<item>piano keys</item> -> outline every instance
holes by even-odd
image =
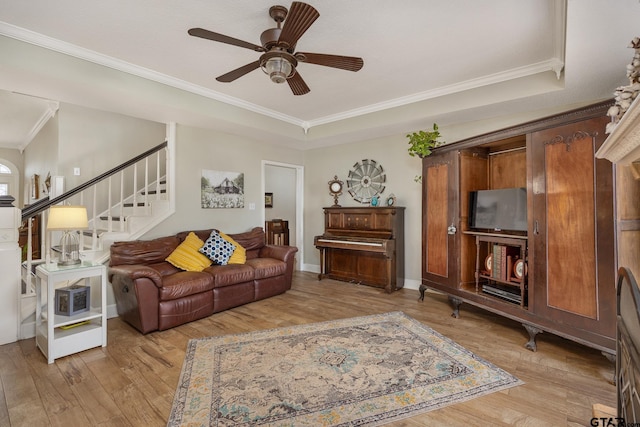
[[[334,279],[383,288],[389,293],[404,286],[404,207],[333,207],[324,209],[325,221],[325,234],[314,237],[314,245],[320,250],[320,269],[319,280],[328,277]]]

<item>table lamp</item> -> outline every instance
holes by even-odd
[[[73,231],[88,228],[87,212],[85,206],[71,206],[58,205],[50,207],[47,225],[47,231],[64,231],[60,241],[60,256],[58,262],[58,266],[65,266],[78,264],[81,262],[80,257],[80,248],[78,234]]]

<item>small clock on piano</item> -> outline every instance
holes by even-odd
[[[338,198],[342,193],[343,185],[343,181],[339,180],[337,176],[336,174],[333,179],[328,182],[330,194],[334,197],[334,205],[331,207],[341,207],[338,203]]]

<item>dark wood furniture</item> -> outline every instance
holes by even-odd
[[[522,307],[527,307],[527,276],[519,278],[514,272],[514,268],[518,260],[527,260],[527,236],[516,236],[506,237],[500,234],[464,231],[476,237],[476,263],[475,278],[476,292],[481,291],[518,304]],[[503,264],[502,273],[495,267],[499,264]],[[503,255],[502,259],[495,255],[499,252]],[[487,267],[487,261],[492,264]],[[491,254],[492,258],[488,258]]]
[[[404,207],[324,207],[325,223],[324,235],[314,237],[314,244],[320,251],[320,268],[319,281],[324,277],[384,288],[388,294],[404,286]]]
[[[635,425],[640,419],[640,295],[640,289],[633,275],[629,269],[623,267],[619,269],[619,274],[617,292],[617,341],[616,364],[617,408],[617,416],[624,419],[625,425]]]
[[[289,245],[289,228],[287,220],[278,219],[274,219],[269,221],[265,221],[265,230],[266,244],[277,245]]]
[[[609,355],[615,353],[615,289],[616,263],[614,246],[616,230],[613,212],[614,177],[612,164],[608,160],[595,159],[595,152],[605,139],[606,112],[610,102],[597,105],[446,145],[435,149],[432,155],[423,159],[423,228],[422,285],[448,294],[457,317],[461,302],[469,303],[522,323],[531,337],[526,347],[535,351],[537,333],[547,331],[601,350]],[[519,304],[482,292],[482,285],[489,280],[481,276],[476,284],[476,274],[479,254],[476,237],[471,231],[468,226],[469,192],[476,190],[508,188],[527,187],[528,232],[501,233],[504,239],[523,238],[528,266],[525,294],[526,304]]]
[[[22,261],[27,260],[27,246],[29,235],[29,222],[31,222],[31,238],[32,256],[32,260],[37,260],[41,258],[40,219],[41,215],[36,215],[23,221],[19,229],[19,245],[22,250]]]

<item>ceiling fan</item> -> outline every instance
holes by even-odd
[[[283,6],[272,6],[269,10],[270,17],[275,20],[277,27],[265,30],[260,37],[262,46],[200,28],[189,29],[188,33],[193,36],[249,49],[262,53],[258,60],[231,71],[216,78],[219,82],[231,82],[260,67],[270,78],[273,83],[288,83],[294,95],[302,95],[311,91],[299,73],[296,68],[299,62],[314,64],[352,71],[359,71],[363,65],[363,58],[355,57],[303,52],[294,52],[297,42],[319,16],[319,12],[311,6],[302,2],[293,2],[289,11]]]

